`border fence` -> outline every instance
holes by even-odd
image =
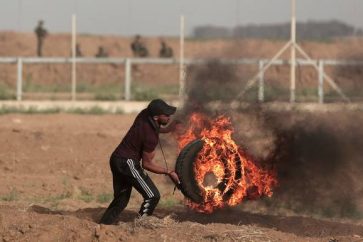
[[[128,101],[132,100],[131,83],[132,85],[132,64],[147,64],[170,65],[180,64],[179,59],[151,58],[76,58],[76,64],[123,64],[125,69],[125,75],[123,83],[120,83],[120,93],[122,89],[124,100]],[[62,57],[46,58],[20,57],[2,57],[0,60],[0,64],[16,64],[17,77],[16,86],[16,101],[23,101],[23,66],[27,64],[72,64],[73,60],[72,58]],[[297,65],[304,66],[315,65],[319,66],[318,71],[317,89],[318,103],[324,103],[324,69],[328,66],[363,66],[363,61],[334,60],[330,59],[307,60],[303,59],[297,59],[296,61]],[[240,65],[256,65],[261,73],[256,83],[257,87],[257,99],[260,103],[265,101],[265,87],[264,72],[261,72],[267,63],[271,63],[273,65],[290,65],[290,60],[276,60],[272,62],[268,59],[220,59],[218,60],[221,64]],[[185,59],[184,62],[185,66],[205,64],[211,61],[207,59]],[[243,89],[243,85],[239,88]]]

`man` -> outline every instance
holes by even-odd
[[[135,57],[147,57],[149,54],[148,50],[144,44],[143,44],[141,40],[141,36],[140,35],[136,35],[134,39],[131,44],[131,49]]]
[[[107,52],[103,46],[99,46],[98,51],[95,56],[95,57],[99,58],[103,58],[108,57],[108,53]]]
[[[159,56],[163,58],[172,58],[173,56],[173,49],[164,42],[166,41],[161,41],[161,47],[159,52]]]
[[[76,54],[75,52],[76,56],[77,57],[83,57],[83,52],[82,54],[81,48],[79,43],[77,43],[76,46],[75,51],[76,49]]]
[[[175,130],[176,122],[170,122],[170,116],[175,113],[176,108],[169,105],[160,99],[155,99],[150,102],[147,108],[140,112],[136,118],[133,124],[121,142],[112,154],[110,160],[110,165],[113,177],[114,198],[101,219],[99,223],[106,224],[110,224],[114,223],[121,212],[127,205],[130,197],[132,186],[143,196],[144,200],[139,211],[139,216],[147,216],[152,214],[160,198],[160,193],[149,176],[144,171],[144,169],[155,173],[168,175],[174,183],[179,184],[179,179],[175,171],[167,169],[158,165],[153,161],[155,153],[155,149],[159,141],[159,133],[166,133]],[[139,161],[142,160],[142,167]]]
[[[43,42],[45,38],[48,34],[47,30],[43,27],[43,23],[44,23],[41,19],[38,23],[38,24],[34,31],[36,35],[37,39],[37,54],[40,58],[42,56],[42,52]]]

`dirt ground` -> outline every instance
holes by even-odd
[[[112,197],[112,181],[108,163],[109,156],[134,119],[135,115],[87,115],[65,114],[42,114],[32,115],[11,114],[0,116],[0,185],[0,241],[363,241],[363,223],[359,220],[318,219],[291,213],[280,214],[264,211],[242,209],[246,204],[221,210],[209,215],[195,213],[183,205],[183,198],[179,191],[173,194],[173,186],[167,177],[151,174],[161,193],[162,198],[153,217],[142,220],[135,219],[142,197],[133,191],[129,205],[122,214],[117,225],[104,226],[96,224]],[[169,166],[173,167],[177,154],[176,143],[171,135],[163,135],[162,139]],[[156,161],[163,165],[160,151],[157,151]]]

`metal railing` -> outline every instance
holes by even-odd
[[[76,58],[76,63],[79,64],[85,63],[86,64],[125,64],[124,93],[124,100],[131,100],[132,66],[134,64],[158,64],[162,65],[179,64],[179,59],[152,58],[115,58],[110,57],[106,58]],[[22,101],[23,91],[23,65],[28,64],[40,64],[44,63],[51,64],[71,64],[73,60],[72,58],[62,57],[46,58],[22,57],[0,57],[0,64],[17,64],[17,73],[16,98],[18,101]],[[318,71],[318,97],[319,103],[324,103],[324,70],[325,66],[335,66],[339,65],[352,66],[363,66],[363,61],[355,61],[339,60],[325,59],[313,60],[297,59],[297,64],[303,66],[315,64],[319,66]],[[257,65],[260,72],[266,64],[271,61],[268,59],[218,59],[219,62],[223,64],[244,65]],[[264,73],[262,72],[258,79],[257,86],[258,84],[258,91],[257,95],[260,102],[264,102]],[[210,59],[185,59],[183,64],[188,65],[204,64],[210,62]],[[274,60],[271,65],[290,65],[290,60]]]

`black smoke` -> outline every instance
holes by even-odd
[[[187,84],[187,99],[185,100],[183,114],[187,116],[193,112],[201,112],[213,118],[221,113],[231,117],[235,131],[234,140],[245,149],[247,153],[263,166],[276,169],[279,185],[274,190],[273,198],[263,200],[264,205],[272,210],[287,209],[301,214],[316,215],[327,217],[343,217],[358,218],[363,217],[363,116],[363,111],[349,110],[342,105],[338,106],[323,106],[315,111],[299,111],[299,109],[293,109],[289,111],[282,111],[265,104],[250,104],[242,108],[237,108],[230,105],[233,101],[243,86],[239,80],[234,67],[213,61],[205,65],[193,66],[188,69]],[[289,105],[281,103],[279,107]],[[216,101],[220,105],[215,105]]]
[[[363,113],[350,111],[318,112],[311,113],[305,112],[270,112],[263,116],[267,127],[273,131],[274,140],[273,144],[274,148],[264,162],[273,165],[278,173],[279,186],[275,190],[274,197],[267,202],[271,208],[287,208],[299,213],[313,214],[328,217],[343,217],[360,218],[363,214],[363,208],[360,204],[363,199],[363,188],[361,180],[363,173],[363,129],[360,124],[363,120]]]
[[[187,98],[184,103],[184,113],[188,114],[192,112],[200,112],[215,115],[219,112],[224,112],[229,108],[215,108],[212,104],[216,102],[227,103],[233,101],[238,94],[240,88],[235,88],[238,87],[239,80],[236,74],[235,66],[220,63],[216,60],[212,60],[206,64],[196,65],[189,66],[187,70],[186,87],[185,89]]]

